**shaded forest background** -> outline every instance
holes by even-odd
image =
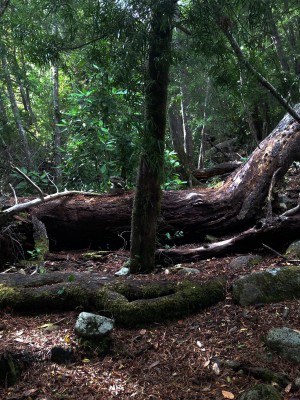
[[[33,195],[33,188],[18,174],[11,169],[9,161],[20,168],[46,192],[65,189],[106,192],[110,189],[112,176],[120,176],[130,190],[134,185],[144,129],[144,80],[151,1],[56,2],[40,1],[16,1],[2,2],[1,31],[0,112],[0,190],[3,195],[12,195],[14,190],[18,196]],[[293,105],[299,100],[300,52],[300,22],[298,1],[224,1],[222,7],[222,20],[216,1],[180,1],[177,12],[173,40],[173,58],[169,85],[168,130],[165,152],[165,170],[164,189],[182,188],[194,183],[191,171],[225,161],[244,161],[259,143],[275,126],[283,114],[282,108],[243,66],[237,59],[223,31],[228,24],[248,61]],[[211,187],[219,182],[215,179],[210,179]]]

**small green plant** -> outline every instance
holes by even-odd
[[[32,250],[28,250],[27,252],[30,257],[29,262],[36,266],[36,271],[40,274],[45,274],[47,271],[45,267],[39,264],[42,260],[43,252],[41,248],[37,247]]]
[[[168,232],[165,234],[165,238],[168,240],[173,240],[175,239],[182,238],[184,235],[183,231],[175,231],[174,234],[172,234]]]
[[[29,255],[31,260],[38,260],[40,257],[42,253],[42,249],[41,249],[37,247],[30,251],[29,249],[27,252]]]
[[[165,182],[162,188],[166,190],[171,190],[182,189],[185,185],[186,187],[187,182],[181,180],[179,175],[176,171],[180,166],[180,162],[179,164],[177,153],[174,151],[170,151],[166,149],[165,152],[164,156],[165,160]]]
[[[184,235],[183,231],[176,231],[172,234],[169,232],[165,233],[164,237],[166,241],[171,241],[177,239],[182,238]],[[169,248],[174,247],[168,244],[164,244],[163,247],[166,249],[171,249]]]
[[[222,179],[221,181],[219,177],[214,177],[212,178],[211,178],[208,184],[208,187],[211,188],[219,188],[224,182]]]

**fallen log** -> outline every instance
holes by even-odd
[[[193,171],[193,175],[196,179],[201,180],[206,180],[213,177],[218,176],[227,175],[235,170],[243,164],[242,162],[236,161],[232,161],[230,162],[226,162],[218,164],[210,168],[200,169],[195,170]]]
[[[238,168],[219,188],[202,190],[197,188],[185,191],[165,191],[163,196],[161,217],[159,223],[159,239],[162,243],[163,236],[168,233],[168,237],[173,237],[175,243],[189,243],[202,242],[207,234],[211,234],[217,237],[230,234],[236,234],[254,225],[266,212],[263,208],[272,182],[272,188],[282,179],[292,162],[300,160],[300,125],[287,114],[273,131],[260,145],[253,153],[247,163]],[[50,245],[50,250],[71,249],[88,247],[93,248],[113,248],[126,246],[129,240],[133,193],[126,193],[119,196],[85,196],[81,194],[59,197],[48,202],[39,204],[31,209],[31,213],[44,223],[47,229]],[[300,105],[296,105],[295,110],[300,112]],[[180,235],[175,234],[180,231]]]
[[[213,257],[218,257],[231,253],[243,253],[249,251],[249,249],[261,249],[264,247],[269,247],[283,249],[292,241],[300,237],[300,214],[287,217],[280,217],[266,223],[260,223],[253,227],[237,235],[225,240],[217,241],[214,243],[208,243],[198,247],[189,249],[184,248],[158,249],[156,252],[156,257],[157,263],[164,264],[171,264],[192,262]]]
[[[261,217],[263,205],[268,193],[272,179],[276,172],[276,183],[272,182],[274,186],[284,176],[292,162],[300,159],[300,125],[287,114],[273,131],[260,145],[253,153],[247,163],[238,168],[224,183],[220,188],[203,190],[197,189],[185,191],[165,191],[163,197],[161,218],[159,226],[159,234],[168,232],[172,235],[176,231],[182,231],[181,242],[201,242],[206,234],[210,233],[218,237],[233,232],[239,232],[250,227]],[[41,205],[33,210],[36,215],[46,226],[51,246],[59,248],[72,248],[88,246],[122,246],[129,236],[133,193],[116,197],[112,196],[96,197],[72,196]],[[294,110],[300,111],[300,104]]]

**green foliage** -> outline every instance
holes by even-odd
[[[36,191],[30,183],[28,182],[16,172],[13,171],[11,174],[11,177],[13,181],[13,185],[16,192],[16,194],[24,196],[29,195],[37,195]],[[41,172],[33,171],[28,171],[24,166],[19,169],[30,178],[43,192],[47,192],[51,184],[49,177],[46,171]]]
[[[65,177],[65,184],[69,187],[88,190],[106,190],[110,176],[114,174],[116,166],[114,154],[116,150],[115,139],[110,133],[109,129],[104,126],[103,120],[95,108],[94,90],[87,91],[83,90],[70,94],[69,99],[70,109],[64,113],[64,118],[60,126],[64,128],[64,132],[67,136],[64,149],[62,149],[63,161],[62,171]]]
[[[144,133],[144,100],[145,56],[149,43],[149,32],[152,2],[131,0],[101,2],[72,0],[65,2],[50,2],[46,0],[31,2],[15,0],[2,16],[0,29],[1,39],[0,47],[4,49],[22,124],[26,132],[33,157],[33,171],[25,171],[45,192],[52,188],[45,171],[55,176],[54,154],[53,133],[53,86],[51,69],[55,61],[59,67],[59,97],[62,114],[62,143],[61,147],[63,183],[67,188],[104,191],[108,189],[110,175],[122,176],[129,188],[135,180],[135,173]],[[273,129],[283,111],[270,96],[237,61],[221,29],[221,24],[227,22],[247,58],[293,104],[299,100],[300,73],[299,6],[296,0],[286,2],[253,0],[221,1],[223,2],[195,0],[178,2],[178,14],[180,24],[192,33],[187,35],[179,30],[174,31],[171,94],[174,101],[188,100],[187,115],[193,134],[196,161],[200,145],[200,136],[203,125],[207,127],[207,135],[217,143],[231,137],[238,137],[237,143],[251,151],[256,145],[249,123],[249,113],[253,118],[259,140]],[[8,183],[12,183],[18,195],[33,195],[33,189],[18,176],[9,174],[6,160],[12,158],[15,165],[24,165],[22,147],[7,90],[7,83],[1,69],[0,76],[0,100],[1,190],[9,190]],[[178,174],[178,159],[169,144],[165,157],[166,171],[164,189],[175,189],[185,187]],[[210,83],[208,101],[204,118],[206,92],[208,77]],[[21,85],[30,101],[31,113],[21,91]],[[157,7],[166,7],[168,2],[159,2]]]
[[[165,181],[163,187],[163,189],[168,190],[172,190],[181,189],[185,187],[187,183],[186,181],[182,181],[177,171],[180,166],[176,152],[172,150],[165,149],[164,155],[165,175]]]
[[[28,250],[27,252],[32,260],[37,260],[40,256],[42,252],[42,249],[38,248],[34,248],[32,251]]]

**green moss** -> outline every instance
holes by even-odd
[[[296,266],[291,266],[278,269],[272,269],[256,273],[240,278],[233,286],[233,297],[235,301],[244,306],[252,304],[276,302],[300,297],[300,267]]]
[[[135,282],[134,284],[126,282],[118,282],[107,286],[109,290],[117,292],[121,294],[126,297],[130,301],[141,299],[148,299],[160,297],[171,294],[175,293],[176,289],[174,287],[174,283],[147,283],[147,284]]]
[[[68,309],[73,309],[80,306],[88,308],[90,307],[90,297],[86,290],[78,285],[66,284],[66,286],[60,285],[52,285],[47,288],[43,286],[31,288],[32,287],[19,289],[4,285],[5,284],[0,284],[0,308],[9,306],[19,310],[24,310],[28,309],[39,310]]]
[[[96,252],[91,252],[83,253],[82,256],[83,258],[88,259],[92,259],[97,260],[101,259],[105,256],[106,256],[112,252],[108,251],[94,251]]]
[[[2,308],[8,306],[12,307],[17,303],[17,299],[19,295],[19,291],[14,288],[7,286],[3,284],[0,284],[0,307]]]
[[[102,307],[106,310],[110,311],[118,324],[126,326],[133,326],[147,323],[164,321],[173,318],[181,317],[200,310],[216,303],[225,298],[225,291],[226,283],[224,279],[218,279],[216,280],[202,284],[187,281],[177,285],[173,294],[168,294],[163,296],[152,298],[144,298],[130,302],[126,297],[119,293],[112,291],[107,288],[103,288],[97,293],[98,308]]]
[[[46,254],[49,253],[49,241],[47,237],[43,237],[45,238],[36,239],[35,242],[36,260],[41,261],[43,261],[45,257]]]
[[[247,391],[242,394],[239,398],[239,400],[281,400],[281,398],[280,394],[275,388],[270,385],[260,384],[254,386]]]

